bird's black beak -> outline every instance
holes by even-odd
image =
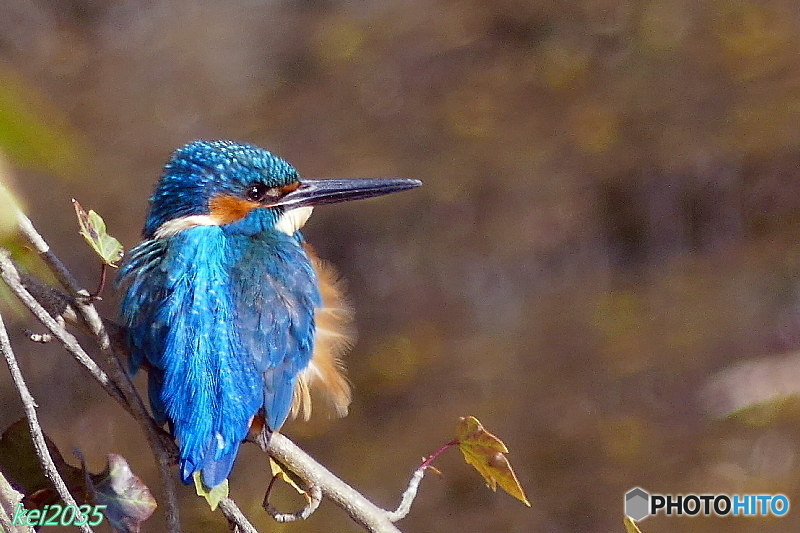
[[[284,195],[274,205],[290,208],[321,205],[360,199],[364,199],[406,190],[422,186],[422,181],[411,179],[326,179],[324,180],[301,180],[298,188]]]

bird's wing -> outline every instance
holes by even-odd
[[[303,246],[316,273],[321,296],[321,305],[315,309],[315,340],[311,362],[299,375],[295,388],[291,411],[291,416],[308,420],[312,411],[311,391],[319,391],[338,417],[347,415],[351,397],[351,388],[345,374],[345,369],[341,357],[352,345],[355,337],[352,308],[344,293],[343,283],[333,265],[319,258],[307,243]]]
[[[232,273],[232,283],[240,342],[255,366],[264,375],[264,388],[263,405],[268,426],[273,431],[279,429],[289,414],[298,374],[308,366],[312,354],[315,325],[314,309],[320,305],[320,297],[315,273],[298,241],[282,234],[240,238],[241,255]]]
[[[142,244],[132,253],[123,273],[129,284],[123,303],[123,318],[130,329],[133,364],[146,360],[155,368],[157,379],[151,391],[172,423],[181,449],[182,474],[185,482],[197,471],[202,471],[206,485],[214,487],[227,477],[240,442],[246,435],[250,421],[262,404],[263,378],[239,343],[236,331],[236,317],[231,292],[231,264],[236,260],[219,226],[197,226],[163,239],[161,244]],[[151,249],[161,248],[158,255]]]
[[[164,271],[158,267],[166,252],[166,242],[162,240],[146,240],[135,247],[128,253],[117,277],[116,285],[127,287],[121,305],[123,321],[127,327],[131,351],[129,359],[129,368],[131,373],[135,374],[145,361],[145,354],[151,351],[149,345],[152,329],[149,319],[153,312],[153,305],[162,298],[164,287]]]

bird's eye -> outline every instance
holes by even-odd
[[[262,183],[253,183],[246,188],[245,195],[249,201],[262,202],[266,200],[279,198],[281,195],[280,190],[276,188],[271,188]]]

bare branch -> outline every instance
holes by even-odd
[[[259,533],[244,515],[235,502],[231,498],[227,497],[219,501],[219,507],[232,526],[232,531],[239,533]]]
[[[283,523],[306,519],[318,509],[322,499],[322,490],[317,486],[310,486],[304,495],[307,501],[305,506],[301,509],[293,513],[281,513],[268,502],[269,495],[274,482],[279,478],[276,474],[272,479],[266,492],[262,505],[266,512],[277,522]]]
[[[7,251],[0,249],[0,276],[31,311],[111,396],[119,402],[140,424],[144,430],[157,461],[167,505],[168,532],[175,533],[180,532],[174,474],[171,467],[176,461],[177,449],[171,437],[158,426],[147,411],[122,362],[127,354],[123,331],[118,325],[100,318],[86,290],[81,288],[71,274],[56,256],[25,215],[18,213],[19,228],[51,269],[70,295],[66,295],[18,271]],[[404,494],[399,508],[393,512],[381,509],[318,463],[283,435],[275,433],[267,440],[263,435],[252,440],[299,477],[311,488],[309,502],[302,510],[290,514],[270,513],[278,520],[306,519],[317,507],[323,495],[327,496],[367,530],[374,533],[400,533],[392,522],[406,516],[425,472],[423,466],[414,474]],[[105,373],[88,355],[72,334],[67,331],[64,325],[64,320],[88,328],[94,335],[107,360],[109,374]],[[235,530],[242,533],[258,533],[233,500],[227,498],[220,501],[220,508]]]
[[[21,502],[23,495],[14,489],[0,471],[0,524],[2,531],[10,533],[34,533],[34,528],[27,526],[22,526],[12,525],[13,516],[16,508]]]
[[[50,315],[47,311],[23,284],[20,274],[10,257],[10,252],[4,249],[0,249],[0,276],[12,291],[32,313],[64,346],[83,367],[87,369],[104,390],[124,406],[130,410],[120,391],[107,375],[85,351],[74,336],[65,329],[63,325]]]
[[[264,450],[306,482],[311,487],[318,487],[322,494],[330,499],[351,516],[351,518],[372,533],[399,533],[399,531],[389,518],[389,512],[375,505],[365,497],[333,474],[326,468],[317,462],[286,437],[279,433],[272,433],[267,437],[263,432],[253,439]]]
[[[0,316],[0,350],[3,354],[12,376],[13,381],[22,401],[36,452],[45,473],[66,505],[70,505],[77,509],[77,504],[58,471],[48,448],[38,420],[35,401],[28,389],[18,365],[12,349],[6,328],[1,315]],[[80,529],[85,533],[91,533],[94,531],[87,525],[80,525]]]
[[[28,217],[18,209],[16,209],[17,222],[19,230],[26,238],[49,266],[51,270],[62,285],[74,296],[80,296],[89,297],[88,291],[81,289],[79,284],[62,262],[52,253],[50,247],[36,230]]]
[[[169,531],[180,532],[178,517],[175,480],[171,465],[175,463],[177,452],[174,441],[160,429],[146,412],[140,398],[133,406],[119,389],[117,380],[112,380],[86,353],[75,337],[65,329],[62,323],[55,319],[51,315],[27,289],[22,283],[23,277],[11,260],[8,252],[0,248],[0,276],[23,303],[51,332],[92,376],[99,382],[101,386],[142,424],[151,439],[151,446],[157,459],[162,483],[167,499],[167,507]],[[226,511],[230,511],[235,505],[222,507],[227,517],[244,531],[256,531],[240,511],[229,516]],[[131,394],[138,396],[131,382],[126,379]],[[46,294],[40,287],[37,293]],[[140,409],[136,410],[136,403]],[[32,282],[27,279],[28,285]]]
[[[167,513],[169,525],[168,531],[176,533],[180,530],[175,482],[171,467],[174,462],[174,443],[161,437],[161,431],[146,411],[142,401],[126,374],[119,367],[117,357],[111,358],[112,368],[116,368],[115,378],[121,375],[125,378],[112,380],[85,351],[75,337],[65,329],[64,324],[53,318],[31,294],[22,283],[19,272],[11,259],[8,251],[0,249],[0,276],[15,294],[47,329],[56,337],[73,356],[100,384],[108,394],[118,401],[143,427],[157,461],[167,504]]]
[[[428,466],[423,464],[413,473],[408,485],[401,498],[401,502],[396,510],[388,513],[388,517],[390,521],[394,522],[398,521],[408,515],[414,500],[417,494],[420,483],[423,478]]]

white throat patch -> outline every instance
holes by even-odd
[[[296,231],[302,228],[312,213],[314,207],[308,206],[301,207],[290,209],[284,212],[276,223],[274,228],[292,237]]]
[[[220,225],[211,215],[191,215],[168,221],[161,225],[154,233],[154,239],[160,239],[170,237],[186,229],[198,226],[209,226]]]

